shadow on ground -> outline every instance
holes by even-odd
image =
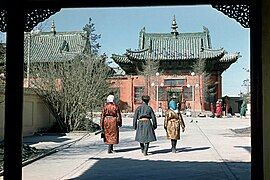
[[[23,143],[27,144],[28,145],[37,144],[35,143],[44,142],[54,142],[58,143],[63,142],[71,139],[69,138],[63,138],[64,134],[55,134],[51,135],[36,135],[25,137],[23,139]]]
[[[140,147],[137,147],[133,148],[123,148],[115,150],[117,152],[127,152],[136,150],[141,149]],[[152,150],[150,149],[158,146],[156,146],[151,146],[150,145],[149,150]]]
[[[250,154],[251,152],[251,146],[233,146],[236,148],[242,148],[249,152]]]
[[[209,149],[211,147],[203,147],[197,148],[186,147],[182,148],[178,148],[177,151],[180,152],[186,152],[197,151]],[[167,153],[171,153],[172,150],[170,149],[163,149],[161,150],[151,151],[151,154],[158,154]]]
[[[139,160],[129,159],[118,157],[120,158],[103,158],[105,159],[97,158],[90,158],[89,161],[97,161],[91,168],[87,170],[81,175],[72,179],[80,180],[84,179],[86,180],[90,179],[109,180],[115,179],[119,180],[148,179],[146,180],[153,179],[168,179],[195,180],[204,179],[211,180],[234,179],[239,179],[250,180],[250,163],[240,162],[228,162],[224,163],[216,162],[193,162],[185,161],[183,162],[165,161]],[[224,166],[228,167],[229,171],[224,171]]]

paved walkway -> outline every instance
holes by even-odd
[[[229,129],[235,129],[249,127],[250,123],[249,119],[231,118],[194,118],[192,123],[192,118],[185,117],[186,129],[177,145],[178,153],[174,154],[170,152],[170,141],[166,139],[165,132],[163,128],[163,118],[158,118],[158,128],[156,131],[158,141],[150,143],[149,155],[145,156],[141,153],[138,143],[134,141],[135,131],[131,128],[132,118],[125,118],[120,134],[120,143],[114,147],[117,153],[111,154],[107,154],[107,147],[102,141],[99,135],[80,133],[70,133],[65,136],[57,137],[51,137],[54,142],[49,140],[47,136],[43,142],[33,141],[32,146],[39,148],[46,148],[53,147],[70,142],[75,142],[63,147],[58,152],[34,162],[28,165],[23,168],[23,180],[45,180],[84,179],[88,180],[97,179],[121,179],[125,180],[138,179],[179,179],[183,180],[188,179],[211,179],[215,180],[226,179],[232,180],[241,179],[245,180],[250,179],[250,162],[251,158],[250,137],[242,135],[236,134]],[[27,139],[30,143],[31,138]]]

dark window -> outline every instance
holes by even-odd
[[[165,79],[164,81],[164,85],[167,86],[178,86],[185,85],[186,81],[186,79]]]
[[[137,103],[141,103],[142,102],[141,98],[143,94],[144,90],[144,87],[134,87],[134,102]]]
[[[183,87],[184,99],[188,101],[192,101],[193,99],[193,86],[189,87]]]
[[[167,95],[166,88],[164,87],[159,87],[158,92],[158,100],[161,101],[166,101],[167,99]]]
[[[201,37],[201,48],[203,48],[204,47],[203,40]]]

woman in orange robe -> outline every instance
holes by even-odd
[[[119,127],[123,126],[122,125],[122,119],[119,107],[113,102],[114,98],[114,96],[113,95],[109,95],[107,98],[107,102],[103,108],[102,111],[100,125],[103,131],[105,136],[104,139],[105,144],[108,144],[108,153],[112,153],[113,151],[113,144],[118,144],[119,142]]]

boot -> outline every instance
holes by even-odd
[[[113,144],[111,144],[111,151],[112,153],[116,153],[117,152],[113,150]]]
[[[143,151],[145,157],[146,156],[148,155],[148,151],[149,143],[145,143],[144,152]]]
[[[141,151],[143,154],[144,152],[144,143],[140,143]]]
[[[108,153],[112,153],[113,151],[112,152],[113,146],[114,145],[110,144],[108,146]]]
[[[172,138],[171,142],[172,148],[172,153],[176,153],[176,146],[177,140],[173,140]]]

